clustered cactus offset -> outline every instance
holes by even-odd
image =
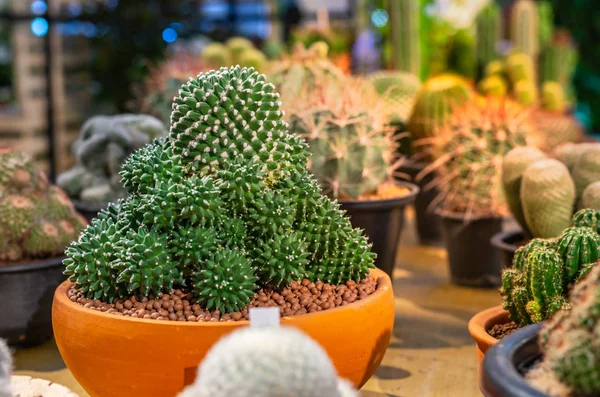
[[[301,137],[288,133],[279,98],[272,84],[251,68],[232,67],[200,74],[183,85],[173,103],[169,139],[156,141],[133,154],[123,168],[123,182],[132,196],[109,206],[67,250],[66,272],[86,296],[109,301],[125,295],[169,292],[173,286],[187,287],[206,310],[237,311],[248,304],[260,285],[287,285],[293,280],[305,278],[336,284],[363,279],[374,265],[374,255],[361,231],[353,228],[337,203],[321,195],[318,184],[305,168],[309,150]]]
[[[66,245],[77,238],[81,229],[86,225],[86,221],[75,211],[71,202],[62,190],[55,186],[49,184],[44,174],[36,168],[31,159],[21,152],[3,149],[0,152],[0,262],[9,262],[22,260],[28,258],[42,258],[53,257],[61,255]]]
[[[600,216],[600,211],[592,210],[581,210],[573,216],[573,226],[565,229],[557,239],[544,239],[536,238],[517,250],[513,262],[513,268],[505,270],[502,277],[502,286],[501,293],[504,298],[503,307],[509,311],[511,319],[521,326],[551,318],[556,312],[568,308],[567,299],[569,288],[575,283],[586,276],[600,257],[600,236],[598,232],[598,220]]]
[[[71,197],[85,204],[98,205],[114,201],[127,195],[127,191],[121,184],[120,170],[122,165],[131,153],[151,142],[156,138],[166,136],[168,132],[162,122],[152,116],[142,115],[125,114],[116,116],[96,116],[90,119],[82,126],[79,137],[73,144],[73,150],[77,162],[73,168],[59,175],[57,183]]]

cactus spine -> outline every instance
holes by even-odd
[[[397,0],[390,2],[391,14],[392,40],[395,45],[394,58],[394,65],[396,69],[414,74],[415,75],[420,75],[421,62],[420,45],[420,20],[421,16],[419,0]]]
[[[536,3],[532,0],[518,0],[511,11],[511,26],[510,37],[515,46],[517,51],[525,53],[533,59],[537,59],[540,51],[539,34],[539,17]]]
[[[481,10],[476,19],[477,41],[477,59],[480,65],[487,65],[498,58],[497,44],[502,40],[503,30],[502,11],[499,5],[494,2],[491,2]]]

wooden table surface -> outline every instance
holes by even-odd
[[[475,289],[455,286],[449,283],[445,252],[442,248],[421,246],[417,244],[412,223],[412,214],[409,210],[394,277],[394,289],[396,297],[396,309],[395,328],[389,347],[381,365],[374,376],[362,389],[362,396],[370,397],[481,397],[477,384],[476,363],[474,343],[467,330],[467,324],[472,315],[483,309],[501,303],[497,290]],[[53,341],[43,346],[15,352],[15,373],[47,379],[68,387],[82,397],[88,397],[87,393],[79,386],[63,363]]]

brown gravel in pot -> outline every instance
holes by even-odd
[[[193,299],[192,295],[181,289],[174,290],[169,294],[162,294],[157,297],[151,294],[147,297],[133,296],[116,300],[110,304],[104,303],[97,299],[88,299],[84,297],[80,290],[74,287],[67,292],[70,300],[90,309],[123,316],[170,321],[214,322],[221,321],[237,321],[249,319],[248,309],[254,307],[279,307],[281,316],[291,316],[317,312],[347,305],[365,298],[376,290],[376,280],[370,276],[358,283],[351,281],[338,286],[326,284],[319,281],[313,283],[306,279],[301,282],[293,281],[289,286],[282,289],[264,288],[259,290],[249,305],[241,311],[221,315],[219,311],[206,311]]]
[[[488,329],[488,334],[497,339],[501,339],[511,334],[519,329],[519,326],[515,322],[511,321],[510,323],[502,324],[497,324],[493,326],[489,331]]]

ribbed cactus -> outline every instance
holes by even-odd
[[[486,65],[499,58],[498,49],[498,45],[503,37],[503,19],[501,7],[495,2],[489,2],[479,13],[476,19],[476,28],[477,48],[476,46],[477,59],[480,65]]]
[[[600,147],[596,148],[591,148],[585,151],[579,160],[574,165],[572,173],[575,184],[577,195],[580,198],[584,191],[591,183],[600,181]]]
[[[216,42],[208,44],[204,47],[202,52],[201,57],[207,67],[212,68],[217,68],[222,66],[226,66],[232,64],[231,54],[229,52],[228,48],[224,44]]]
[[[546,158],[545,154],[535,147],[519,147],[509,151],[503,159],[502,168],[502,179],[503,187],[509,209],[514,217],[521,226],[523,232],[527,237],[532,235],[526,222],[521,201],[521,191],[523,176],[528,167],[537,161]]]
[[[460,106],[473,97],[474,93],[471,87],[464,79],[459,76],[450,74],[445,74],[430,78],[424,83],[418,92],[415,104],[409,120],[408,129],[414,140],[431,137],[435,135],[438,128],[446,122],[452,113],[452,108],[456,106]]]
[[[478,92],[485,96],[501,97],[505,97],[507,95],[508,87],[505,79],[498,75],[491,75],[481,80],[477,85]]]
[[[564,385],[568,387],[572,395],[591,396],[600,394],[600,317],[599,313],[600,299],[598,292],[600,288],[600,267],[597,263],[588,276],[574,287],[569,300],[570,310],[554,317],[549,323],[545,325],[540,334],[540,347],[543,353],[543,365],[550,369]]]
[[[174,101],[170,136],[165,140],[158,140],[134,153],[123,167],[122,178],[131,196],[107,207],[67,250],[66,272],[86,296],[108,302],[125,295],[167,292],[176,287],[187,287],[204,309],[230,312],[244,309],[260,286],[286,285],[301,278],[338,285],[347,281],[363,279],[374,264],[374,256],[366,239],[358,229],[354,229],[337,204],[321,194],[319,185],[306,169],[308,148],[301,137],[289,133],[280,108],[281,104],[272,84],[251,68],[232,67],[200,74],[183,85]],[[5,176],[0,166],[0,179]]]
[[[539,17],[536,3],[532,0],[517,0],[511,11],[510,20],[510,38],[517,50],[528,55],[536,60],[540,52],[539,21]]]
[[[408,72],[414,75],[420,75],[421,70],[421,42],[420,38],[421,30],[420,22],[421,16],[421,0],[397,0],[390,3],[390,15],[392,23],[391,28],[392,42],[394,47],[393,56],[393,64],[395,69],[402,71]]]
[[[82,127],[78,139],[72,144],[77,163],[73,168],[59,175],[56,182],[71,197],[87,204],[104,204],[126,196],[126,191],[120,182],[119,172],[123,163],[131,153],[149,143],[156,138],[166,136],[168,132],[165,126],[157,119],[151,116],[123,114],[116,116],[98,116],[90,118]]]
[[[589,208],[593,209],[600,210],[600,181],[589,184],[584,190],[580,199],[580,208]]]
[[[241,61],[242,56],[247,50],[254,49],[253,43],[249,40],[245,38],[241,37],[233,37],[228,39],[225,44],[228,50],[231,57],[231,62],[235,65],[241,65],[240,61]],[[226,65],[220,65],[223,66],[228,66]]]
[[[233,66],[238,65],[248,67],[253,67],[259,71],[264,71],[266,64],[266,56],[260,50],[256,49],[252,42],[242,37],[232,37],[224,43],[213,42],[206,45],[201,54],[201,58],[207,69],[217,69],[221,67]],[[199,69],[196,73],[201,72]]]
[[[511,81],[512,85],[516,85],[519,81],[526,81],[535,86],[537,82],[537,75],[533,59],[530,55],[520,52],[511,54],[507,57],[505,65],[507,75]]]
[[[406,123],[414,106],[416,95],[421,85],[420,81],[416,75],[407,72],[387,71],[379,71],[368,76],[368,79],[384,102],[386,112],[389,113],[389,118],[394,122]]]
[[[0,261],[5,262],[21,261],[27,259],[52,257],[61,255],[66,245],[77,237],[86,223],[80,215],[76,213],[71,202],[62,191],[55,186],[48,185],[45,177],[42,172],[36,169],[31,159],[21,152],[5,151],[0,151]]]
[[[580,159],[587,151],[594,150],[600,150],[600,143],[591,143],[588,142],[576,144],[572,143],[567,143],[556,148],[554,155],[559,160],[568,167],[571,173],[572,173],[577,163]]]
[[[275,396],[302,397],[306,396],[323,397],[357,397],[358,393],[345,381],[337,377],[336,371],[325,351],[314,341],[297,329],[285,327],[257,328],[248,327],[234,332],[222,338],[208,353],[200,365],[195,383],[183,391],[178,397],[264,397]]]
[[[427,143],[426,149],[434,161],[422,171],[421,176],[435,170],[436,177],[432,185],[437,185],[441,192],[437,200],[443,211],[466,214],[466,216],[500,216],[506,214],[508,210],[502,189],[501,173],[502,159],[507,152],[516,147],[527,146],[527,138],[532,138],[536,135],[527,118],[523,116],[523,109],[516,104],[508,101],[490,98],[467,102],[464,106],[456,108],[438,135]]]
[[[587,227],[572,227],[565,230],[555,243],[553,240],[535,239],[526,245],[518,249],[514,256],[513,268],[503,271],[501,293],[504,299],[503,307],[509,311],[512,320],[521,326],[551,318],[556,312],[568,308],[567,301],[568,292],[572,284],[584,277],[590,271],[591,265],[599,258],[600,240],[600,235]]]
[[[538,32],[540,49],[542,50],[548,47],[551,43],[554,33],[554,11],[551,2],[546,0],[542,0],[537,2],[537,6],[539,26]]]
[[[587,227],[597,231],[600,234],[600,208],[585,208],[580,210],[573,215],[572,221],[572,225],[576,227]]]
[[[542,82],[556,82],[562,86],[568,97],[570,97],[572,89],[571,85],[578,59],[578,53],[568,33],[560,31],[556,33],[551,42],[544,48],[540,65],[540,76]]]
[[[566,166],[557,160],[551,159],[542,159],[533,163],[524,171],[520,191],[520,199],[524,217],[528,228],[534,237],[550,238],[558,236],[570,223],[575,202],[575,186]]]
[[[356,198],[364,193],[376,190],[393,172],[396,145],[392,129],[385,126],[387,121],[377,105],[378,98],[371,86],[360,80],[349,79],[343,84],[323,84],[316,88],[299,109],[290,109],[292,131],[304,137],[309,143],[309,148],[312,155],[309,168],[322,186],[325,193],[333,197],[346,196]]]

